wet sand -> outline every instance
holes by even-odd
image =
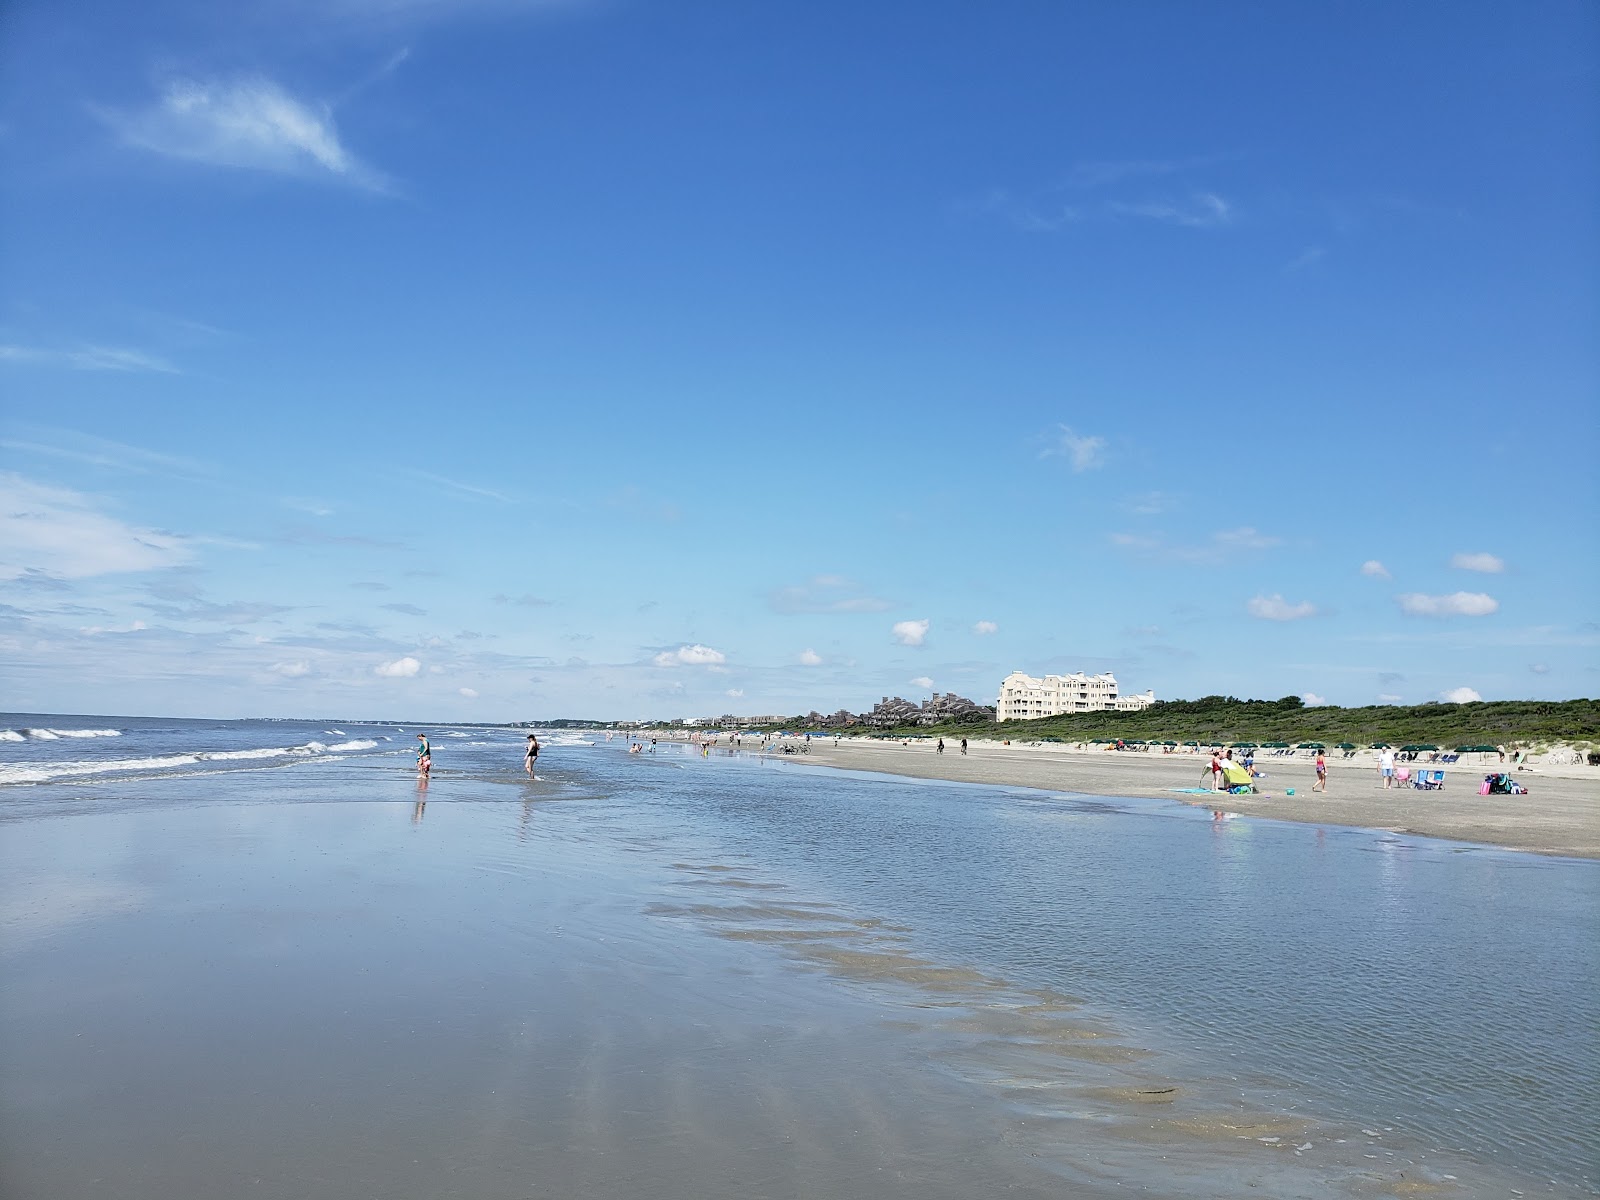
[[[1072,996],[1033,989],[916,950],[911,931],[726,861],[667,859],[622,804],[611,817],[582,789],[440,777],[422,794],[402,770],[261,772],[244,781],[175,780],[120,792],[119,809],[8,819],[0,854],[0,1194],[17,1199],[96,1195],[173,1200],[235,1194],[519,1198],[533,1196],[720,1198],[1058,1196],[1371,1196],[1419,1185],[1449,1195],[1506,1195],[1483,1165],[1451,1166],[1384,1131],[1284,1111],[1273,1092],[1203,1070]],[[659,775],[671,763],[630,764]]]
[[[1309,759],[1259,758],[1256,767],[1266,773],[1257,795],[1189,795],[1171,789],[1201,787],[1209,758],[1195,755],[1009,747],[980,742],[962,757],[955,742],[938,755],[932,742],[899,742],[813,739],[809,753],[797,760],[809,764],[942,780],[1048,789],[1093,795],[1165,798],[1244,814],[1293,821],[1389,830],[1547,854],[1600,859],[1600,768],[1579,768],[1567,775],[1547,775],[1495,764],[1461,763],[1446,768],[1446,790],[1428,792],[1407,788],[1383,789],[1370,765],[1329,759],[1328,793],[1310,793],[1316,775]],[[1511,771],[1531,788],[1527,796],[1477,795],[1483,775],[1493,770]]]

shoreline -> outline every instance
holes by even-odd
[[[1165,799],[1247,815],[1304,823],[1378,829],[1548,855],[1600,860],[1600,781],[1494,764],[1459,763],[1446,768],[1446,790],[1382,789],[1375,769],[1361,760],[1328,759],[1328,793],[1311,793],[1315,769],[1308,758],[1257,758],[1260,793],[1187,795],[1173,789],[1199,786],[1209,757],[1190,754],[1149,754],[974,742],[964,758],[955,739],[948,742],[945,754],[936,754],[932,741],[896,742],[813,738],[805,764],[976,784],[1027,787],[1084,794]],[[1492,770],[1515,772],[1531,789],[1527,795],[1478,795],[1477,784]]]

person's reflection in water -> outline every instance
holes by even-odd
[[[412,817],[413,825],[420,825],[424,817],[429,778],[426,773],[419,775],[416,787],[417,797],[414,806]]]

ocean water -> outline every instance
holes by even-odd
[[[413,727],[342,722],[209,722],[10,716],[0,737],[0,839],[11,823],[187,808],[383,805],[422,833],[447,805],[483,833],[624,854],[650,919],[716,935],[852,988],[936,1012],[962,1005],[961,1041],[940,1044],[938,1069],[975,1086],[1047,1156],[1052,1146],[1038,1129],[1091,1121],[1086,1098],[1121,1090],[1156,1096],[1171,1090],[1283,1119],[1281,1135],[1259,1119],[1237,1138],[1285,1145],[1289,1166],[1337,1145],[1341,1163],[1411,1171],[1407,1178],[1476,1194],[1595,1194],[1600,1123],[1600,865],[1362,830],[1214,817],[1188,805],[957,785],[839,772],[795,762],[664,744],[635,756],[601,735],[547,733],[537,781],[522,774],[520,732],[428,726],[436,771],[421,793],[411,766]],[[671,884],[687,863],[737,875],[739,903],[680,903]],[[1080,1033],[1042,1025],[1032,1009],[1072,1010]],[[1323,1195],[1312,1167],[1274,1194]],[[510,850],[493,862],[516,872],[520,860]],[[1022,1016],[1014,997],[1046,998]],[[1158,1170],[1141,1182],[1167,1195]]]

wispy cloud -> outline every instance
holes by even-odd
[[[1107,441],[1101,436],[1079,434],[1066,424],[1060,424],[1054,443],[1041,452],[1041,457],[1059,456],[1067,459],[1073,472],[1078,473],[1104,466]]]
[[[521,606],[526,607],[549,607],[555,602],[530,593],[519,596],[511,596],[504,594],[498,594],[493,597],[494,604]]]
[[[421,617],[427,615],[426,610],[411,604],[402,603],[381,604],[382,609],[404,615],[408,615]]]
[[[0,439],[0,447],[20,453],[79,463],[100,468],[142,475],[153,474],[199,482],[213,480],[217,474],[216,468],[194,460],[123,443],[72,430],[20,425],[12,427],[16,437]]]
[[[469,687],[461,687],[456,690],[458,694],[465,698],[472,699],[478,698],[479,693],[476,689]]]
[[[270,669],[275,673],[287,678],[301,678],[310,674],[312,669],[310,663],[304,660],[294,660],[274,664]]]
[[[69,579],[170,568],[192,560],[192,539],[126,523],[100,512],[96,501],[77,492],[36,483],[12,473],[0,473],[0,579],[16,579],[34,573]]]
[[[1285,264],[1284,270],[1291,273],[1306,270],[1325,258],[1328,252],[1326,248],[1318,245],[1307,247]]]
[[[1318,610],[1316,605],[1308,601],[1293,603],[1287,602],[1281,594],[1274,594],[1270,596],[1259,595],[1251,599],[1247,604],[1247,611],[1253,616],[1262,619],[1284,622],[1308,618],[1316,615]]]
[[[725,693],[726,696],[733,699],[742,699],[745,694],[744,689],[727,689]]]
[[[1206,229],[1228,225],[1234,218],[1234,207],[1221,196],[1211,192],[1199,192],[1182,199],[1171,199],[1133,203],[1113,202],[1108,206],[1110,211],[1118,216],[1142,218],[1187,228]]]
[[[929,676],[920,676],[910,680],[909,683],[914,686],[926,691],[931,691],[934,687],[934,681]]]
[[[1223,161],[1217,157],[1171,160],[1120,160],[1076,164],[1054,183],[1020,192],[1004,187],[993,188],[963,208],[991,214],[1024,233],[1052,234],[1086,222],[1135,218],[1197,229],[1213,228],[1231,223],[1235,207],[1214,190],[1201,186],[1184,186],[1174,177],[1187,176],[1194,181],[1198,173]],[[1159,195],[1149,195],[1151,188],[1161,188]]]
[[[1486,594],[1460,591],[1447,595],[1433,595],[1418,593],[1405,593],[1398,596],[1397,601],[1402,611],[1408,615],[1434,617],[1479,617],[1494,614],[1499,608],[1498,601]]]
[[[863,613],[884,611],[890,607],[889,602],[868,594],[855,582],[838,575],[817,575],[804,583],[778,588],[769,593],[768,602],[773,611],[785,614]]]
[[[1375,560],[1368,560],[1360,567],[1360,572],[1363,576],[1387,580],[1391,578],[1391,574],[1381,561]]]
[[[1145,535],[1116,532],[1108,535],[1112,544],[1144,556],[1167,562],[1204,566],[1217,565],[1241,554],[1268,550],[1281,544],[1282,538],[1262,533],[1251,525],[1233,529],[1217,531],[1202,541],[1191,543],[1174,543],[1159,535]]]
[[[1160,491],[1149,491],[1128,498],[1123,504],[1126,511],[1135,515],[1145,516],[1158,515],[1172,510],[1176,499],[1168,493]]]
[[[430,472],[412,468],[408,474],[446,491],[477,498],[488,499],[507,504],[515,503],[514,498],[502,492],[475,484],[463,482]]]
[[[995,634],[998,630],[998,626],[996,622],[985,620],[980,620],[975,623],[973,627],[973,633],[979,636],[983,636]]]
[[[892,627],[892,634],[896,641],[903,645],[912,646],[919,646],[923,645],[931,624],[929,620],[907,620],[895,623]]]
[[[1453,568],[1482,573],[1498,574],[1505,570],[1505,562],[1500,558],[1490,553],[1478,552],[1476,553],[1457,553],[1452,556],[1450,564]]]
[[[373,670],[376,675],[387,678],[408,678],[415,677],[421,669],[421,663],[415,657],[405,656],[396,660],[379,664]]]
[[[124,372],[150,372],[181,375],[179,368],[158,356],[141,351],[122,347],[86,346],[73,349],[56,349],[5,344],[0,346],[0,362],[91,371]]]
[[[154,102],[141,109],[126,110],[95,106],[90,110],[119,135],[125,145],[174,158],[233,168],[265,171],[293,176],[329,178],[375,192],[390,190],[386,177],[355,157],[340,141],[329,105],[297,99],[274,81],[261,77],[245,77],[228,81],[172,80]]]

